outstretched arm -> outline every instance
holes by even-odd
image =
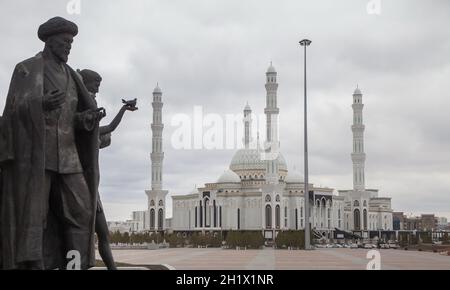
[[[118,113],[110,124],[105,126],[100,126],[99,130],[99,134],[101,135],[110,133],[114,131],[118,126],[120,123],[127,108],[126,106],[122,106]]]

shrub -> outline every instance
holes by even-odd
[[[442,238],[442,243],[445,244],[450,244],[449,237],[448,238],[448,234],[447,232],[445,233],[444,234]]]
[[[121,242],[122,243],[126,243],[126,244],[130,243],[130,237],[128,232],[126,232],[122,235]]]
[[[262,247],[264,245],[264,241],[265,241],[261,231],[229,231],[227,234],[226,243],[230,248],[241,247],[245,247],[254,249],[258,249]]]
[[[303,230],[298,230],[296,231],[292,230],[288,230],[290,231],[285,231],[279,232],[275,240],[275,245],[279,248],[286,248],[291,247],[300,249],[304,249],[305,245],[304,244],[305,235]]]
[[[409,234],[405,232],[400,232],[399,235],[399,243],[400,247],[404,247],[408,246],[409,242],[408,244],[408,236]]]
[[[164,237],[159,233],[152,233],[148,235],[145,242],[151,243],[152,242],[156,243],[157,244],[162,243],[164,241]]]
[[[419,234],[420,238],[420,239],[422,242],[423,243],[432,243],[431,233],[429,232],[423,232]]]
[[[412,234],[410,234],[410,243],[411,245],[415,245],[419,243],[419,237],[418,237],[416,233],[416,235]]]
[[[188,240],[189,244],[195,247],[201,246],[202,247],[221,247],[222,243],[222,236],[223,235],[219,234],[216,236],[212,234],[208,233],[204,234],[199,233],[197,234],[193,234]]]
[[[208,241],[208,247],[221,247],[222,245],[223,238],[221,232],[220,234],[214,235],[210,235]]]
[[[169,235],[165,235],[164,239],[165,239],[168,244],[169,242],[169,247],[173,248],[182,247],[183,247],[185,243],[185,239],[184,238],[179,236],[176,234],[167,234]]]

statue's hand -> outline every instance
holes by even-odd
[[[138,110],[138,107],[124,106],[127,111],[134,111]]]
[[[106,117],[107,113],[106,115],[106,110],[102,107],[100,108],[98,108],[95,112],[94,110],[95,117],[98,122],[105,117]]]
[[[104,108],[100,108],[96,110],[88,110],[82,113],[84,115],[84,119],[89,123],[98,123],[106,116],[106,112]]]
[[[43,104],[44,110],[48,111],[52,111],[61,107],[65,102],[65,98],[64,93],[58,90],[56,90],[51,92],[44,95],[43,100]]]
[[[134,100],[129,100],[127,101],[122,99],[123,104],[124,104],[123,106],[126,110],[131,111],[135,111],[139,109],[136,107],[137,101],[136,97]]]

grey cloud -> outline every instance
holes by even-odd
[[[99,71],[104,78],[99,103],[109,111],[106,122],[110,121],[121,105],[121,98],[139,98],[139,111],[126,114],[121,125],[113,135],[112,147],[101,151],[101,192],[109,219],[124,219],[129,217],[131,208],[144,209],[147,201],[143,190],[150,188],[151,112],[152,91],[158,81],[164,92],[164,185],[173,194],[187,194],[197,185],[215,181],[229,163],[234,152],[229,150],[174,150],[169,141],[174,129],[170,124],[171,117],[178,113],[192,115],[193,105],[202,105],[205,113],[240,113],[248,100],[255,113],[262,113],[265,103],[264,74],[271,59],[279,73],[280,134],[282,150],[290,169],[303,170],[303,153],[302,56],[298,41],[305,36],[314,40],[308,52],[310,155],[311,181],[337,189],[350,188],[352,184],[351,149],[352,93],[358,82],[364,93],[367,155],[366,170],[368,186],[380,188],[382,194],[392,196],[395,210],[441,212],[449,216],[450,137],[448,133],[450,97],[450,45],[448,23],[449,2],[444,0],[431,3],[420,1],[382,1],[381,15],[367,15],[365,1],[277,1],[143,1],[119,2],[82,0],[82,15],[67,15],[65,9],[66,1],[28,1],[1,2],[0,33],[3,44],[0,48],[0,106],[3,107],[12,71],[16,63],[35,54],[44,46],[36,37],[37,26],[55,14],[69,18],[79,25],[80,33],[75,40],[69,63],[75,68],[89,68]]]

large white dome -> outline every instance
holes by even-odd
[[[261,151],[254,149],[239,149],[235,154],[232,159],[230,166],[230,169],[234,171],[241,170],[265,170],[265,160],[261,160]],[[286,161],[281,153],[279,153],[278,158],[278,162],[279,170],[283,170],[286,171],[287,169]]]
[[[288,183],[303,183],[304,181],[303,175],[299,172],[295,171],[289,171],[289,172],[286,178],[285,177],[285,182]]]
[[[225,170],[223,174],[221,175],[217,181],[217,183],[236,183],[241,182],[241,181],[238,175],[232,171],[228,169],[229,170]]]

